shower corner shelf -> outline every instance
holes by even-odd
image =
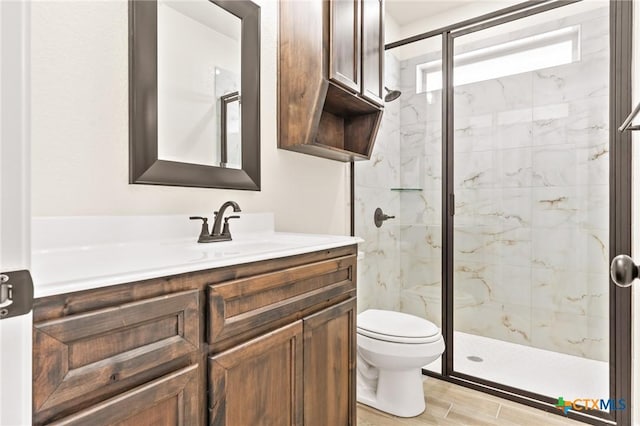
[[[419,192],[423,191],[423,188],[413,187],[398,187],[394,188],[390,188],[391,191],[404,192]]]

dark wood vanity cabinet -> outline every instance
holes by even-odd
[[[383,112],[384,70],[384,28],[382,0],[315,0],[302,2],[291,1],[280,2],[279,39],[279,132],[278,141],[280,148],[341,161],[369,160]]]
[[[36,299],[34,307],[33,349],[33,424],[104,425],[202,425],[287,424],[298,425],[355,424],[355,325],[356,245],[233,267],[228,267]]]
[[[356,258],[350,254],[316,262],[209,286],[208,329],[209,346],[217,353],[209,358],[210,390],[210,425],[272,424],[277,425],[348,425],[355,417],[350,400],[355,403],[354,387],[355,339],[355,282]],[[233,395],[228,395],[228,389],[234,389]]]

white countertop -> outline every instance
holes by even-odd
[[[45,236],[34,238],[31,270],[36,298],[191,272],[284,257],[356,244],[362,240],[356,237],[312,234],[301,234],[273,232],[273,216],[245,214],[238,222],[244,221],[244,225],[232,224],[233,241],[209,243],[196,243],[199,232],[199,222],[184,226],[184,217],[171,216],[144,218],[34,218],[33,228],[35,232],[46,232]],[[172,221],[178,221],[183,230],[171,229]],[[140,231],[140,224],[153,232]],[[160,225],[169,229],[165,229],[152,227]],[[193,235],[183,236],[185,230]],[[233,225],[238,228],[236,236]]]

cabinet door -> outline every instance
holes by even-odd
[[[355,392],[356,340],[356,299],[353,298],[319,312],[304,319],[304,426],[347,425],[355,425],[355,408],[356,396]]]
[[[333,81],[354,92],[359,93],[361,85],[360,80],[361,63],[360,56],[360,0],[330,0],[329,5],[329,78]]]
[[[77,425],[98,426],[102,425],[135,426],[155,425],[178,426],[190,426],[199,424],[198,397],[198,365],[192,365],[90,407],[72,415],[48,424],[53,425]]]
[[[378,105],[383,106],[384,90],[384,13],[383,0],[362,0],[362,95],[367,99]]]
[[[289,325],[209,358],[209,423],[216,426],[255,425],[302,425],[302,322],[298,321]]]

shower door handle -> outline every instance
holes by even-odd
[[[635,279],[639,278],[640,272],[638,265],[627,255],[617,255],[612,261],[610,270],[612,279],[617,286],[622,287],[629,287]]]

